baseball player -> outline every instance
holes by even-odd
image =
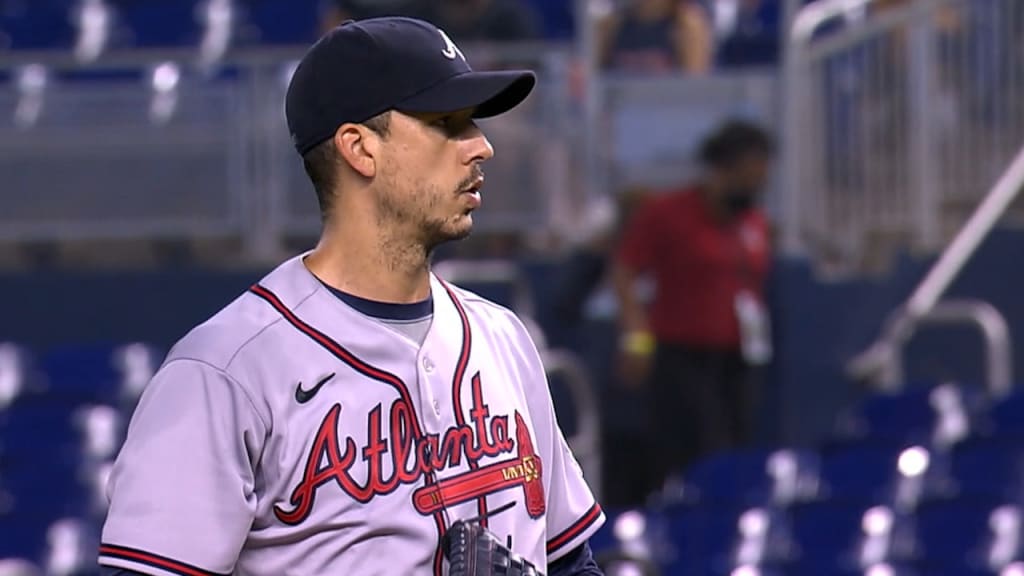
[[[108,574],[280,576],[471,573],[600,575],[586,542],[605,519],[559,429],[540,358],[524,326],[512,312],[435,277],[428,266],[434,247],[469,235],[484,179],[481,165],[495,153],[473,119],[498,115],[521,103],[534,88],[535,76],[529,71],[475,72],[447,34],[425,21],[395,17],[346,22],[325,35],[305,55],[291,79],[285,106],[291,136],[317,192],[325,223],[318,246],[283,263],[175,345],[142,396],[108,484],[110,503],[98,559]],[[478,548],[504,568],[474,567]]]

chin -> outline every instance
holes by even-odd
[[[472,228],[472,219],[467,217],[458,219],[454,222],[449,222],[442,226],[435,228],[432,233],[428,234],[429,240],[425,243],[432,249],[436,247],[449,242],[461,240],[466,238],[471,234]]]

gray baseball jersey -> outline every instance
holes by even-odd
[[[312,275],[298,256],[282,264],[244,294],[178,342],[142,395],[108,484],[110,505],[102,536],[99,563],[156,575],[444,574],[446,567],[439,543],[454,520],[478,516],[514,501],[514,506],[487,519],[488,528],[503,540],[510,536],[513,551],[541,568],[579,545],[599,528],[605,519],[557,425],[541,360],[525,328],[510,311],[432,276],[433,317],[422,344],[343,303]]]

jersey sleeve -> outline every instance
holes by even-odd
[[[254,470],[267,430],[250,399],[240,385],[221,370],[195,360],[171,360],[160,369],[145,390],[130,423],[126,439],[115,463],[107,488],[110,504],[103,530],[98,563],[150,575],[202,575],[231,573],[255,515]]]
[[[604,514],[585,478],[582,469],[566,441],[557,421],[545,371],[539,354],[523,328],[522,338],[528,348],[531,381],[543,389],[527,389],[529,407],[535,435],[540,446],[542,458],[543,474],[548,480],[546,494],[547,541],[546,546],[548,563],[558,560],[585,542],[598,530],[605,520]]]

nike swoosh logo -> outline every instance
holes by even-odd
[[[304,404],[310,401],[319,392],[320,388],[334,377],[336,373],[330,373],[322,378],[311,388],[307,390],[303,389],[301,381],[296,385],[295,398],[299,404]]]

